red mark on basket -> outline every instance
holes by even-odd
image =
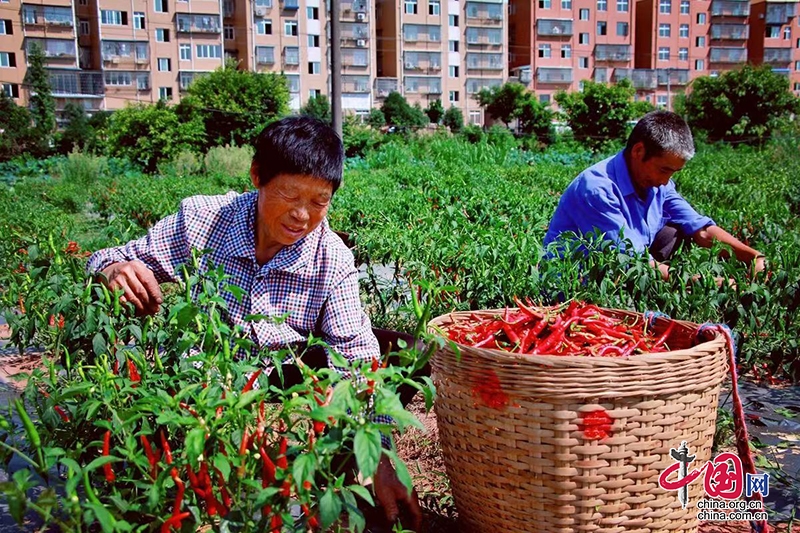
[[[604,409],[600,409],[594,411],[582,413],[582,417],[581,428],[586,439],[593,440],[597,440],[609,437],[611,434],[611,429],[613,421]]]
[[[473,389],[473,396],[478,397],[488,406],[492,408],[499,409],[507,407],[509,403],[509,396],[503,391],[499,379],[493,370],[485,370],[479,378],[480,382]]]

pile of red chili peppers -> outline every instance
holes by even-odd
[[[620,319],[595,305],[572,300],[568,305],[551,308],[535,308],[515,298],[518,309],[507,308],[501,313],[489,318],[472,315],[471,319],[444,328],[449,338],[457,343],[468,346],[503,350],[511,353],[608,357],[624,357],[644,353],[668,351],[667,340],[675,327],[673,321],[660,336],[655,337],[646,320],[640,319]]]

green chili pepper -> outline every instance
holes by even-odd
[[[21,420],[29,440],[36,449],[40,449],[41,445],[41,439],[39,434],[25,409],[21,400],[17,399],[15,402],[17,413]]]

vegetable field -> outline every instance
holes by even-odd
[[[45,369],[32,374],[21,402],[0,414],[0,460],[22,450],[36,477],[19,472],[1,488],[15,513],[34,512],[66,529],[81,530],[96,520],[105,531],[144,531],[135,517],[143,516],[166,531],[205,522],[241,531],[276,531],[294,521],[300,529],[317,524],[359,529],[364,520],[358,508],[373,498],[342,469],[341,452],[365,476],[374,473],[381,455],[380,437],[393,429],[372,420],[368,412],[390,415],[401,430],[420,423],[400,406],[396,387],[408,383],[418,353],[403,349],[405,367],[387,367],[377,360],[360,369],[368,384],[330,372],[316,373],[300,366],[301,382],[285,392],[256,370],[260,360],[293,358],[292,352],[254,354],[249,339],[223,322],[219,292],[243,290],[228,285],[222,272],[199,275],[187,266],[185,283],[170,287],[160,316],[137,319],[109,292],[84,275],[87,252],[143,235],[151,224],[176,210],[181,199],[194,194],[214,194],[250,188],[248,176],[171,173],[145,176],[123,161],[75,154],[11,171],[0,188],[0,300],[16,347],[42,346],[53,356]],[[738,334],[740,370],[769,383],[800,378],[800,180],[800,160],[796,141],[776,141],[762,149],[701,146],[695,159],[675,177],[678,189],[699,210],[767,256],[767,271],[754,277],[743,264],[719,258],[721,248],[680,250],[667,282],[641,258],[618,253],[601,244],[588,258],[581,253],[550,259],[540,243],[562,190],[581,169],[609,154],[594,154],[572,146],[559,146],[542,153],[521,151],[509,135],[491,135],[477,145],[438,134],[406,142],[392,141],[367,156],[347,161],[344,186],[335,196],[329,218],[332,228],[350,233],[362,272],[362,297],[374,326],[420,333],[427,320],[442,313],[514,306],[517,299],[533,306],[579,301],[605,308],[660,312],[685,321],[725,323]],[[25,497],[26,489],[46,478],[57,467],[66,481],[34,502]],[[417,383],[429,408],[434,396],[429,382]],[[714,277],[732,278],[736,284],[717,288]],[[400,480],[410,484],[409,472],[399,466]],[[301,516],[292,516],[291,501],[301,505]],[[25,420],[29,413],[41,421],[35,427]],[[637,349],[635,342],[617,351]]]

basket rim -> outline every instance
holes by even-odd
[[[695,345],[689,348],[653,353],[638,354],[625,357],[600,357],[576,355],[536,354],[528,354],[514,353],[492,348],[477,348],[458,343],[442,334],[441,324],[449,318],[454,323],[453,316],[466,315],[495,314],[499,312],[505,312],[505,308],[471,311],[459,311],[441,315],[428,322],[427,329],[445,342],[444,347],[456,346],[460,352],[472,354],[500,363],[523,363],[554,367],[638,367],[656,363],[684,361],[696,358],[701,352],[715,352],[726,347],[727,341],[718,332],[713,339]],[[673,322],[687,329],[697,329],[699,325],[692,322],[659,317],[655,321]],[[613,313],[642,317],[644,313],[612,308],[602,308]],[[551,307],[531,307],[535,309],[554,309]],[[519,310],[519,307],[508,307],[510,311]]]

